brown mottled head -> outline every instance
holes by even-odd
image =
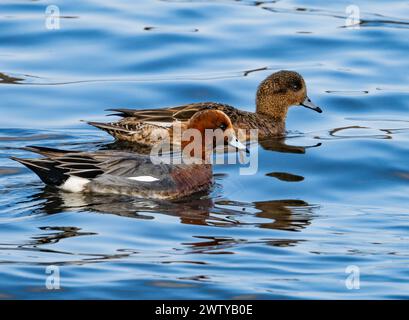
[[[317,106],[315,106],[307,96],[307,91],[305,82],[303,78],[298,72],[283,70],[272,74],[268,77],[259,85],[256,98],[257,112],[282,120],[286,119],[288,108],[293,105],[300,105],[314,110],[320,113],[323,111]]]

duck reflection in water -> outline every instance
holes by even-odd
[[[254,222],[254,226],[273,230],[300,231],[310,225],[315,207],[302,200],[275,200],[250,203],[241,203],[228,200],[222,200],[214,201],[204,194],[189,198],[189,202],[185,200],[171,201],[138,199],[133,197],[117,195],[107,195],[79,194],[62,192],[45,186],[42,191],[32,196],[32,202],[41,203],[34,213],[41,214],[54,214],[64,211],[86,211],[111,214],[138,219],[154,219],[156,214],[163,214],[179,218],[182,224],[198,225],[220,227],[230,227],[248,225],[247,218],[254,217],[272,220],[268,222]]]
[[[300,200],[288,200],[279,200],[256,202],[254,204],[255,208],[261,212],[256,213],[256,216],[260,218],[270,219],[274,222],[263,223],[259,224],[260,228],[263,228],[292,231],[301,231],[310,225],[314,214],[313,212],[316,206],[311,205],[304,201]]]
[[[285,137],[276,138],[265,140],[263,140],[259,141],[259,145],[265,150],[277,152],[286,153],[305,154],[307,149],[318,147],[319,147],[323,144],[321,143],[317,143],[313,145],[305,146],[296,146],[287,144],[286,141],[287,140]]]
[[[287,137],[278,137],[274,138],[257,141],[264,150],[285,153],[305,154],[307,149],[318,147],[322,146],[322,143],[318,143],[311,145],[304,146],[300,146],[290,145],[286,143]],[[117,150],[129,152],[133,152],[141,154],[149,154],[151,150],[151,147],[149,147],[138,145],[124,141],[114,141],[116,142],[107,143],[98,145],[98,149],[105,150]],[[170,151],[172,150],[172,146],[170,146]]]

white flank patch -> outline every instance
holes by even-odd
[[[59,186],[62,190],[75,193],[76,192],[82,192],[84,189],[85,185],[89,183],[91,181],[90,180],[83,178],[74,176],[70,176],[63,185]]]
[[[160,179],[150,176],[137,176],[135,177],[129,177],[128,179],[136,181],[145,182],[152,182],[157,181]]]

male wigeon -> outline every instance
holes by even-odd
[[[103,150],[92,152],[67,151],[41,147],[28,147],[24,149],[41,154],[45,158],[33,159],[22,159],[13,157],[12,159],[21,163],[36,173],[45,184],[57,187],[67,192],[86,192],[124,194],[143,198],[164,199],[173,199],[185,197],[194,193],[207,190],[212,184],[212,167],[206,158],[210,156],[214,146],[214,140],[206,139],[205,130],[223,130],[223,144],[229,144],[240,150],[247,150],[245,146],[239,142],[235,135],[232,124],[228,116],[219,110],[205,110],[195,114],[189,122],[189,128],[198,130],[202,136],[199,142],[205,151],[198,155],[205,161],[201,163],[181,163],[177,164],[163,163],[156,163],[150,156],[133,153]],[[186,147],[192,140],[182,141],[182,148]]]
[[[259,85],[256,96],[256,112],[249,112],[240,110],[225,104],[209,102],[199,103],[194,103],[186,105],[161,109],[144,109],[140,110],[126,109],[109,109],[124,118],[118,122],[105,123],[89,122],[89,124],[106,131],[120,141],[125,141],[145,145],[150,145],[157,143],[157,139],[151,139],[151,132],[160,128],[170,128],[176,123],[188,121],[196,112],[207,109],[223,111],[231,120],[235,128],[246,129],[258,129],[259,139],[275,136],[279,136],[285,134],[285,119],[290,106],[297,105],[305,107],[321,113],[322,109],[313,104],[308,96],[305,81],[298,72],[282,70],[274,73],[269,76]],[[249,137],[249,131],[246,136]]]

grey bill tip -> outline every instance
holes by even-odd
[[[305,99],[300,105],[313,110],[319,113],[321,113],[323,112],[321,108],[314,104],[308,96]]]

